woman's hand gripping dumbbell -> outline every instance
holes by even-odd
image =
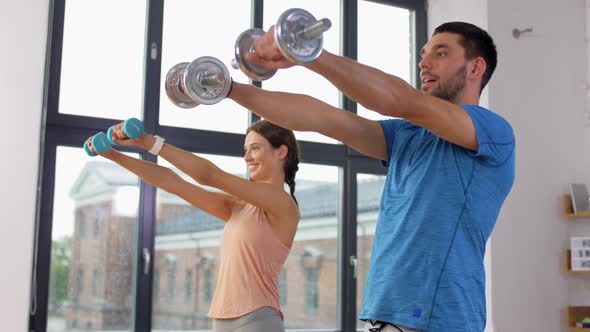
[[[107,130],[107,134],[101,132],[89,138],[84,144],[84,149],[89,156],[95,156],[98,154],[108,154],[112,146],[115,145],[134,146],[148,150],[153,153],[154,148],[161,149],[164,140],[159,137],[145,134],[143,122],[135,118],[131,118],[127,120],[111,127]]]
[[[106,134],[111,144],[119,144],[119,142],[125,141],[131,139],[135,139],[141,136],[144,132],[144,127],[143,122],[135,118],[131,118],[123,122],[113,126],[108,129]]]
[[[279,18],[276,24],[270,28],[268,33],[261,29],[249,29],[240,34],[235,43],[235,56],[232,62],[232,67],[240,70],[253,80],[260,81],[268,79],[276,73],[277,69],[290,67],[296,64],[305,64],[313,61],[320,55],[323,48],[323,33],[331,27],[331,21],[326,18],[317,21],[311,13],[299,8],[293,8],[284,12]]]
[[[112,144],[104,132],[101,132],[93,136],[92,136],[85,141],[83,145],[84,151],[90,156],[95,156],[98,154],[105,153],[111,148]]]

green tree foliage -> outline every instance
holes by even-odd
[[[69,279],[69,274],[71,258],[72,244],[72,238],[67,236],[57,240],[52,241],[51,266],[51,277],[50,296],[49,300],[50,304],[50,310],[55,312],[58,311],[67,299],[68,295]]]

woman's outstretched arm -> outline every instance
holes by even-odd
[[[233,207],[236,200],[232,197],[223,193],[216,193],[205,190],[184,180],[177,174],[169,168],[146,161],[134,158],[119,152],[113,149],[111,149],[100,155],[116,163],[135,174],[148,183],[154,186],[173,194],[177,195],[192,205],[214,216],[226,221],[230,218]]]

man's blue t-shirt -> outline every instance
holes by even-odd
[[[380,121],[386,138],[388,153],[388,172],[382,196],[360,318],[394,323],[423,331],[446,332],[480,332],[484,330],[486,319],[484,256],[486,243],[496,222],[499,211],[514,182],[515,139],[511,126],[500,116],[482,107],[462,105],[474,123],[478,144],[478,151],[472,151],[449,142],[424,129],[404,120],[396,119]]]

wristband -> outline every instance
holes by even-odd
[[[154,135],[155,141],[152,147],[148,152],[154,155],[158,155],[162,148],[164,143],[165,139],[159,136],[155,135],[155,137]]]

